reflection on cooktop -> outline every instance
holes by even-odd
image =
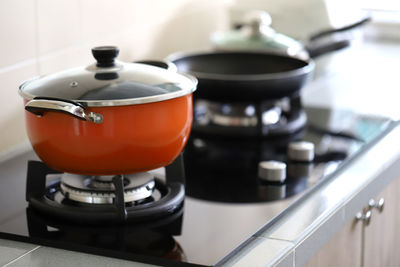
[[[87,226],[77,220],[71,222],[45,212],[39,212],[26,202],[26,182],[28,162],[39,160],[32,151],[20,155],[0,163],[0,238],[4,238],[94,254],[164,266],[193,266],[216,265],[223,262],[223,258],[248,239],[258,230],[287,209],[291,205],[323,180],[330,179],[341,166],[374,140],[389,127],[390,121],[386,119],[364,116],[342,111],[317,108],[306,108],[307,118],[307,125],[294,134],[270,138],[247,138],[211,136],[193,132],[183,154],[184,166],[177,164],[185,170],[185,180],[181,177],[168,175],[175,172],[169,168],[163,169],[155,174],[155,178],[171,185],[176,184],[185,185],[185,195],[163,215],[137,221],[119,221]],[[272,160],[280,162],[286,165],[285,178],[282,182],[272,182],[260,179],[258,171],[259,163]],[[312,143],[315,151],[313,159],[308,161],[296,160],[288,156],[288,145],[295,141],[306,141]],[[124,215],[124,205],[107,192],[107,210],[119,209],[115,214]],[[35,176],[31,183],[44,190],[41,184],[45,180]],[[121,190],[126,183],[125,179],[119,179]],[[52,192],[44,193],[42,197],[50,198]],[[142,201],[138,207],[150,204]],[[102,184],[101,178],[93,181]],[[76,206],[85,206],[89,203],[81,203]],[[67,185],[74,186],[67,178]],[[128,191],[134,188],[126,187]]]

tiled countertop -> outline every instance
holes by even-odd
[[[317,62],[316,79],[305,88],[302,92],[304,103],[308,105],[327,106],[351,109],[361,113],[379,114],[390,117],[396,120],[400,119],[400,109],[398,103],[399,96],[398,69],[394,67],[400,62],[400,44],[393,42],[370,42],[358,43],[350,48],[329,56],[321,57]],[[334,197],[335,186],[341,186],[343,181],[351,170],[361,172],[366,162],[370,162],[384,147],[389,142],[397,142],[400,132],[398,128],[384,140],[382,144],[364,155],[332,181],[319,188],[314,195],[326,196],[331,195],[330,202],[318,207],[309,204],[310,199],[302,201],[300,205],[277,221],[268,228],[254,235],[244,247],[226,263],[227,265],[248,266],[255,266],[282,260],[279,266],[293,266],[294,262],[302,262],[294,252],[294,248],[303,249],[303,255],[307,255],[307,244],[302,247],[297,246],[297,242],[304,241],[306,237],[310,240],[316,235],[320,236],[322,232],[310,232],[313,226],[324,221],[329,221],[331,225],[340,225],[349,216],[353,216],[354,207],[344,205],[346,199]],[[0,240],[0,266],[148,266],[150,265],[68,251],[7,240]],[[398,151],[392,151],[389,163],[382,159],[381,167],[375,171],[388,171],[400,173],[398,165],[399,155]],[[363,188],[367,188],[379,174],[373,172],[369,180],[358,180],[348,187],[347,198]],[[304,217],[304,212],[308,212],[308,217],[313,218],[313,222],[308,221],[303,224],[298,219],[296,225],[288,223],[296,217]],[[328,238],[335,233],[331,230],[323,234],[324,238]],[[335,217],[325,213],[328,210],[336,210]],[[293,230],[289,232],[281,232],[289,227]],[[327,210],[320,210],[323,206]]]
[[[73,252],[54,248],[46,247],[6,240],[0,240],[0,265],[10,267],[44,267],[67,266],[77,266],[75,267],[83,266],[87,267],[114,266],[119,266],[123,267],[128,266],[135,266],[139,267],[152,266],[141,263],[135,263],[128,261],[91,255],[83,253]]]

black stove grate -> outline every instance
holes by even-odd
[[[131,205],[124,202],[124,189],[123,176],[119,175],[115,176],[112,181],[115,187],[115,196],[113,204],[87,204],[71,205],[66,201],[55,201],[54,197],[60,190],[60,179],[56,179],[48,183],[46,178],[48,174],[61,174],[39,161],[29,161],[28,165],[26,191],[26,199],[32,208],[47,215],[65,219],[72,222],[91,224],[137,222],[151,220],[170,215],[183,206],[184,192],[184,179],[183,160],[181,154],[174,162],[166,167],[166,182],[155,177],[155,186],[161,195],[160,199],[153,201],[145,201],[138,205]]]

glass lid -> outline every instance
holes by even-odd
[[[20,94],[28,100],[38,97],[54,98],[64,100],[70,100],[81,103],[85,103],[88,106],[111,106],[136,104],[156,102],[174,98],[189,94],[195,90],[197,85],[197,81],[194,77],[158,67],[139,63],[126,63],[115,60],[118,55],[119,51],[118,47],[108,46],[92,48],[92,53],[97,62],[86,67],[80,67],[67,70],[53,74],[32,79],[27,81],[20,86]]]
[[[220,50],[241,50],[259,51],[282,52],[283,54],[294,55],[303,49],[300,43],[289,37],[279,33],[275,33],[271,36],[262,34],[252,35],[246,33],[246,29],[242,29],[224,33],[222,32],[217,32],[212,35],[211,39],[216,48]]]
[[[217,32],[211,35],[211,40],[216,49],[220,50],[237,51],[235,50],[244,51],[242,50],[251,51],[263,51],[270,52],[292,56],[294,56],[300,53],[304,50],[303,45],[299,42],[283,34],[276,32],[271,26],[272,20],[270,15],[266,11],[260,10],[253,10],[245,14],[241,27],[227,32]]]

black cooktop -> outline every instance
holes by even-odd
[[[86,225],[59,219],[40,212],[29,206],[25,199],[28,160],[38,160],[33,150],[0,163],[0,238],[10,239],[94,254],[166,266],[197,265],[218,265],[223,263],[225,257],[258,230],[279,214],[283,212],[310,189],[333,176],[336,170],[348,162],[390,128],[391,121],[384,118],[365,116],[343,111],[306,107],[308,123],[305,128],[293,134],[279,137],[258,139],[214,137],[192,134],[183,154],[186,178],[185,183],[185,198],[182,206],[164,216],[145,221],[131,222],[120,224],[107,223],[98,225]],[[284,183],[266,182],[259,179],[257,173],[258,162],[266,160],[279,160],[287,163],[288,171],[287,179]],[[315,158],[313,162],[292,162],[287,159],[286,153],[289,142],[298,140],[309,141],[315,145]],[[155,170],[155,175],[160,179],[166,179],[163,170]]]

